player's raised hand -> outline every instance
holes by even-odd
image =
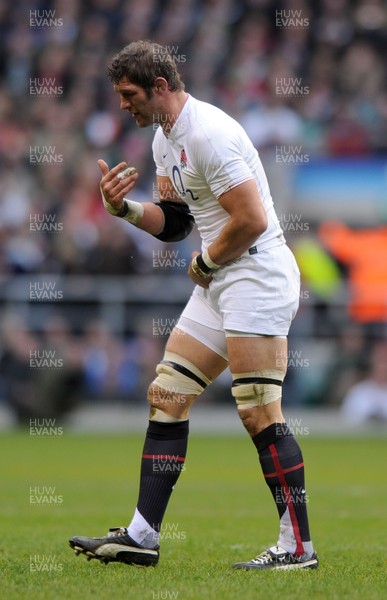
[[[101,194],[105,208],[110,214],[115,215],[120,212],[124,204],[124,198],[129,191],[133,188],[138,177],[138,172],[126,173],[124,177],[118,175],[123,171],[127,169],[127,164],[124,162],[120,163],[111,169],[104,160],[100,159],[97,161],[102,175],[100,183]]]

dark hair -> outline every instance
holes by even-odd
[[[154,82],[157,77],[162,77],[168,82],[168,88],[172,91],[180,91],[184,90],[184,84],[177,70],[174,59],[166,48],[156,43],[146,40],[140,40],[129,44],[120,51],[113,59],[111,65],[108,69],[108,74],[113,84],[117,84],[124,79],[145,89],[149,95]]]

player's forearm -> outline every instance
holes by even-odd
[[[155,203],[149,202],[140,203],[124,198],[120,206],[116,208],[112,208],[104,201],[105,207],[109,213],[118,218],[125,220],[131,224],[153,235],[157,235],[163,230],[165,217],[162,210]]]
[[[125,220],[139,228],[149,233],[160,240],[166,242],[174,242],[182,240],[191,232],[194,222],[193,218],[189,211],[188,206],[183,203],[178,203],[167,201],[156,203],[140,203],[124,198],[118,206],[119,208],[112,207],[104,198],[104,205],[108,212],[114,216]]]
[[[222,266],[238,258],[248,250],[256,241],[260,234],[264,232],[267,226],[267,222],[258,223],[254,222],[251,223],[232,218],[223,228],[218,238],[207,248],[208,254],[212,261],[218,265]]]
[[[245,221],[241,222],[239,219],[231,218],[229,222],[225,225],[217,239],[206,249],[200,254],[195,254],[190,265],[189,274],[192,280],[201,287],[208,288],[212,277],[213,272],[230,262],[238,258],[252,246],[258,237],[266,228],[266,221],[263,221],[259,227],[256,221],[251,223]]]
[[[228,212],[230,217],[226,224],[221,231],[217,239],[212,243],[208,249],[208,254],[211,260],[219,266],[224,265],[238,258],[248,250],[255,242],[260,235],[266,230],[268,223],[268,217],[264,206],[260,198],[255,180],[250,179],[226,192],[219,198],[219,202],[226,212]]]
[[[146,202],[141,204],[144,209],[143,215],[140,221],[136,225],[138,228],[143,230],[152,235],[156,235],[160,233],[163,229],[165,220],[163,212],[155,203],[150,202]]]

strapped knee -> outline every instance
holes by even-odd
[[[284,371],[273,369],[258,371],[247,373],[241,373],[233,375],[232,394],[237,402],[238,411],[266,405],[280,399],[282,394],[282,385],[285,375]]]
[[[157,389],[164,400],[161,401],[166,402],[165,398],[169,399],[173,396],[177,395],[179,397],[187,395],[199,396],[211,382],[193,363],[185,359],[174,353],[166,351],[163,360],[157,365],[156,370],[157,376],[151,387],[154,395]],[[151,408],[151,412],[150,419],[158,421],[165,420],[166,416],[165,412],[159,408],[159,402],[155,402],[155,406],[150,400]],[[172,418],[171,416],[168,421]]]

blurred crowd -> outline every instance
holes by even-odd
[[[149,38],[168,46],[179,65],[189,93],[214,103],[238,118],[260,150],[280,144],[301,143],[308,154],[365,154],[385,151],[387,113],[386,62],[383,58],[387,39],[387,10],[384,0],[335,0],[274,2],[270,0],[168,0],[93,0],[13,1],[0,0],[1,69],[0,106],[1,249],[0,262],[2,272],[56,272],[72,273],[86,270],[131,272],[137,263],[126,259],[132,252],[141,252],[131,230],[105,217],[99,198],[97,157],[104,157],[111,165],[123,159],[136,166],[140,174],[137,196],[156,199],[150,146],[153,130],[139,131],[127,114],[120,114],[117,100],[105,70],[115,52],[134,39]],[[31,220],[36,215],[52,219],[62,234],[53,236],[53,227],[41,235],[31,235]],[[109,259],[94,261],[107,245]]]
[[[7,317],[3,324],[3,351],[0,358],[0,397],[6,398],[20,423],[27,423],[32,418],[63,418],[82,401],[134,402],[145,399],[147,387],[153,376],[153,366],[159,362],[162,354],[161,343],[146,337],[137,335],[135,339],[125,336],[115,336],[101,319],[90,321],[79,335],[75,335],[66,321],[61,316],[48,319],[42,331],[32,331],[22,318],[13,315]]]
[[[263,156],[280,144],[301,144],[309,156],[366,156],[387,152],[387,65],[384,57],[387,40],[387,9],[384,0],[285,0],[281,2],[269,0],[40,0],[33,2],[0,0],[0,270],[2,283],[21,274],[153,275],[152,253],[166,246],[106,214],[99,198],[97,158],[104,158],[110,166],[124,160],[137,167],[140,177],[132,199],[157,201],[151,147],[152,129],[138,130],[128,114],[121,112],[106,71],[113,55],[132,40],[149,38],[168,47],[178,64],[188,92],[200,99],[214,103],[240,121]],[[92,390],[93,374],[87,370],[86,347],[97,356],[103,333],[91,323],[75,342],[82,342],[82,376]],[[142,340],[123,342],[119,361],[124,372],[128,363],[135,379],[136,364],[141,366]],[[10,344],[23,345],[20,332],[34,336],[35,331],[25,332],[26,322],[15,338],[4,328],[1,353],[4,365]],[[199,245],[195,234],[179,245],[180,256],[188,257]],[[108,375],[95,391],[97,396],[109,380]],[[71,323],[64,323],[67,335],[71,337]],[[133,345],[137,363],[130,359]],[[176,275],[185,275],[185,269],[176,269]],[[125,382],[116,385],[126,393]]]

